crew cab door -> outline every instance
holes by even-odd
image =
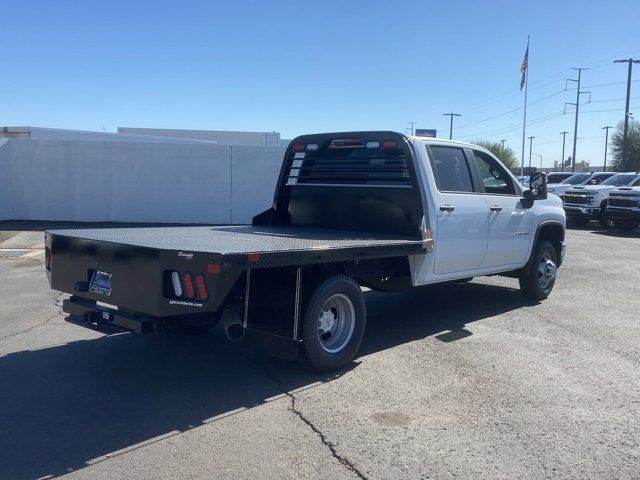
[[[428,148],[430,160],[437,190],[433,192],[437,217],[435,251],[434,274],[446,274],[477,269],[483,260],[487,248],[488,232],[488,217],[486,213],[486,205],[482,197],[477,191],[477,181],[472,173],[471,160],[462,148],[454,146],[430,145]]]
[[[505,265],[522,265],[528,257],[529,249],[531,242],[533,219],[530,210],[523,207],[521,203],[521,191],[503,165],[491,155],[480,150],[472,149],[473,166],[478,177],[484,200],[489,227],[486,254],[479,268],[487,268]]]

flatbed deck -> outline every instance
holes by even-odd
[[[48,232],[53,235],[147,248],[221,254],[225,256],[241,255],[253,253],[272,253],[320,251],[350,249],[406,248],[410,250],[425,246],[425,241],[364,233],[280,226],[208,226],[188,227],[121,228],[53,230]]]

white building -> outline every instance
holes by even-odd
[[[213,141],[222,145],[255,146],[281,146],[285,141],[281,140],[279,132],[256,132],[234,131],[198,130],[168,129],[118,127],[118,134],[128,134],[163,137],[178,138],[185,138],[198,140]]]

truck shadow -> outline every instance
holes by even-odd
[[[18,480],[60,475],[102,460],[107,454],[137,448],[163,437],[182,432],[282,397],[282,390],[310,388],[343,375],[345,371],[327,376],[312,375],[293,363],[272,359],[238,345],[230,344],[215,335],[184,337],[175,335],[139,336],[124,334],[74,342],[38,350],[24,351],[0,357],[0,478]],[[367,355],[418,339],[433,336],[443,341],[451,341],[472,334],[465,328],[474,322],[518,308],[527,304],[517,290],[471,282],[465,285],[445,285],[392,294],[366,292],[369,315],[368,329],[361,353]]]

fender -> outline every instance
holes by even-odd
[[[553,225],[560,227],[562,231],[562,236],[560,239],[560,252],[557,251],[558,257],[558,267],[560,267],[563,261],[565,245],[564,239],[566,230],[564,226],[560,221],[554,220],[547,220],[540,222],[537,227],[530,255],[528,260],[526,264],[522,267],[522,271],[528,273],[532,265],[534,253],[540,237],[541,232],[543,228],[548,226]],[[558,248],[556,245],[556,251]]]

